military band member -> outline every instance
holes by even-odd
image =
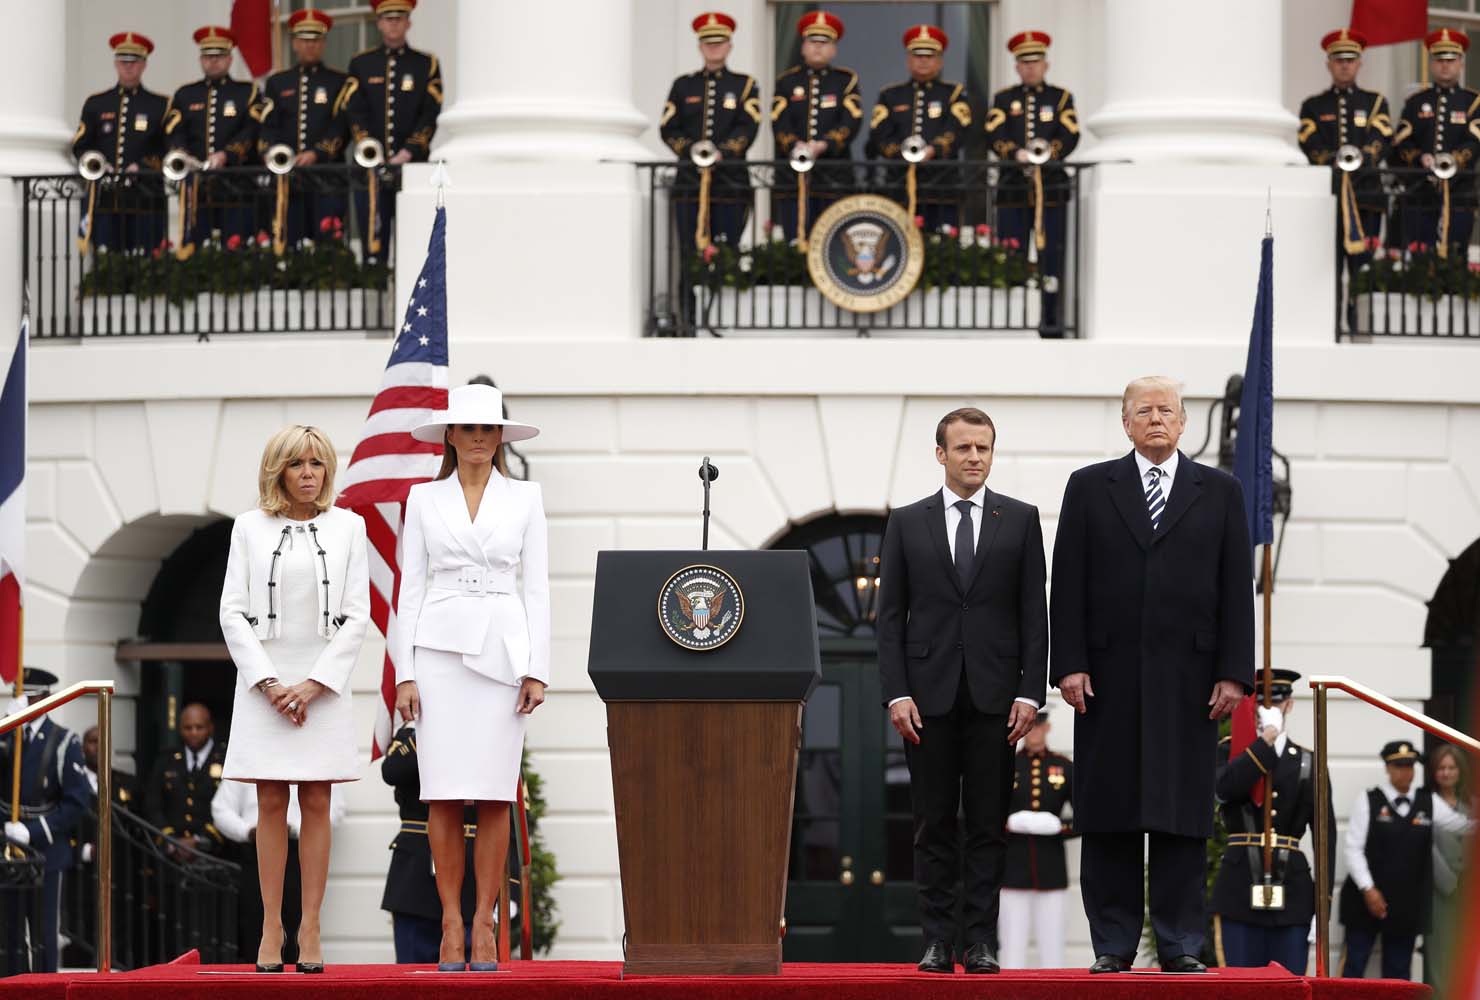
[[[1036,939],[1038,968],[1064,968],[1065,923],[1064,906],[1068,884],[1065,842],[1073,834],[1063,815],[1072,801],[1073,764],[1070,758],[1047,748],[1051,724],[1047,708],[1039,712],[1017,755],[1011,803],[1007,820],[1008,842],[998,926],[1002,968],[1026,968],[1029,931]]]
[[[1341,889],[1339,913],[1347,937],[1340,975],[1345,978],[1363,978],[1374,947],[1381,938],[1381,979],[1410,980],[1412,959],[1417,936],[1428,931],[1433,891],[1432,842],[1435,827],[1463,836],[1472,832],[1476,823],[1450,807],[1428,787],[1414,787],[1415,764],[1423,758],[1410,741],[1399,740],[1387,743],[1380,752],[1386,768],[1386,780],[1358,795],[1350,812],[1343,845],[1348,875]]]
[[[926,141],[925,161],[958,160],[972,121],[972,109],[963,85],[940,80],[944,52],[950,42],[946,33],[933,25],[922,24],[911,27],[902,38],[907,53],[910,80],[883,88],[872,111],[870,130],[864,153],[871,159],[902,159],[902,147],[909,137],[918,135]],[[924,170],[918,176],[917,212],[925,228],[933,230],[945,224],[960,225],[961,179],[955,171]],[[881,180],[897,200],[907,204],[904,170],[889,170]]]
[[[778,77],[770,115],[777,160],[787,160],[798,146],[805,146],[817,162],[807,176],[808,198],[806,217],[808,226],[844,190],[852,186],[851,143],[860,130],[863,115],[857,73],[833,64],[845,27],[836,15],[821,10],[807,13],[799,24],[802,64],[788,69]],[[797,234],[796,174],[783,166],[777,170],[774,188],[774,216],[789,241]]]
[[[178,728],[183,744],[179,749],[165,751],[152,776],[146,792],[146,810],[149,820],[171,839],[166,848],[178,859],[189,856],[179,845],[206,853],[216,853],[223,843],[222,836],[212,821],[211,802],[221,781],[226,752],[226,742],[213,740],[214,726],[210,710],[200,703],[191,703],[180,713]]]
[[[5,790],[0,807],[5,841],[40,853],[45,861],[40,906],[34,906],[31,892],[9,891],[2,910],[6,939],[3,954],[10,956],[11,969],[0,968],[0,975],[57,971],[59,954],[59,915],[64,872],[74,864],[73,839],[89,805],[89,788],[83,772],[82,746],[77,736],[45,716],[27,723],[21,728],[20,817],[11,816],[14,736],[8,733],[0,743],[0,788]],[[6,716],[23,709],[29,701],[47,696],[58,678],[45,670],[25,668],[21,677],[28,701],[17,699],[7,706]],[[24,941],[29,927],[30,945],[28,961]]]
[[[257,151],[264,159],[272,146],[286,145],[294,152],[294,168],[342,161],[349,135],[348,105],[357,86],[355,77],[323,65],[322,58],[327,33],[333,27],[333,18],[312,8],[295,11],[289,18],[292,46],[298,61],[297,67],[270,76],[266,81],[264,99],[257,110],[260,125]],[[285,238],[291,245],[306,234],[315,239],[321,230],[320,221],[329,216],[343,217],[347,209],[347,197],[301,177],[294,178],[292,196],[288,203]]]
[[[1013,165],[1002,168],[996,193],[997,229],[1000,237],[1017,240],[1025,250],[1032,241],[1036,249],[1042,292],[1041,331],[1044,337],[1063,337],[1063,327],[1058,315],[1059,285],[1063,275],[1066,211],[1073,189],[1067,172],[1054,164],[1070,156],[1079,142],[1079,127],[1072,94],[1066,89],[1045,83],[1050,35],[1040,31],[1024,31],[1013,36],[1008,43],[1021,84],[998,91],[986,116],[985,129],[990,147],[999,159]],[[1039,235],[1038,190],[1029,161],[1035,139],[1046,143],[1049,162],[1041,167],[1042,231]]]
[[[708,232],[714,241],[737,245],[751,208],[751,189],[745,161],[747,152],[757,136],[761,115],[760,91],[753,77],[730,70],[725,63],[731,51],[735,20],[722,12],[703,12],[690,24],[696,34],[704,69],[674,79],[660,119],[660,137],[681,162],[674,187],[674,211],[679,241],[686,257],[695,250],[700,201],[700,173],[689,164],[694,144],[705,141],[715,144],[719,159],[712,169]]]
[[[127,183],[118,183],[118,175],[134,175],[142,168],[158,170],[165,150],[164,126],[169,99],[144,88],[141,81],[155,43],[137,32],[119,32],[109,39],[118,84],[107,90],[91,95],[84,103],[71,151],[78,158],[89,152],[102,153],[113,182],[96,186],[89,191],[90,211],[84,221],[84,253],[93,246],[116,251],[157,246],[164,234],[165,210],[161,187],[152,179],[129,178]]]
[[[1258,708],[1258,737],[1241,753],[1229,760],[1231,737],[1221,741],[1215,792],[1228,837],[1211,897],[1218,963],[1223,966],[1261,968],[1274,961],[1297,975],[1304,975],[1309,951],[1308,935],[1316,908],[1316,892],[1311,865],[1299,846],[1307,830],[1314,834],[1316,811],[1314,752],[1293,742],[1287,734],[1287,719],[1294,706],[1294,684],[1301,674],[1278,668],[1272,672],[1271,708]],[[1253,887],[1263,885],[1264,824],[1262,798],[1266,775],[1272,775],[1271,819],[1274,842],[1270,868],[1274,884],[1282,886],[1283,906],[1276,908],[1254,907]],[[1335,870],[1335,816],[1328,801],[1328,870]]]
[[[1451,155],[1458,170],[1448,182],[1429,174],[1407,180],[1405,193],[1398,197],[1398,225],[1388,244],[1403,248],[1415,242],[1440,249],[1440,253],[1458,252],[1469,244],[1476,204],[1474,173],[1476,155],[1480,150],[1480,93],[1462,86],[1464,57],[1471,40],[1459,29],[1443,28],[1429,34],[1426,39],[1433,85],[1411,96],[1405,104],[1393,142],[1393,154],[1400,165],[1433,171],[1440,155]]]

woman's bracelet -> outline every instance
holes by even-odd
[[[278,685],[279,681],[275,678],[267,678],[257,684],[256,687],[259,691],[264,693],[269,689]]]

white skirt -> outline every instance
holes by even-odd
[[[417,753],[422,801],[515,801],[527,716],[516,713],[520,687],[507,685],[478,674],[463,664],[462,654],[416,646],[414,650],[414,673],[422,713],[417,725]]]
[[[307,706],[304,725],[299,726],[274,710],[268,698],[239,679],[235,695],[223,777],[236,781],[341,782],[358,780],[361,775],[360,757],[356,744],[352,698],[348,691],[339,695],[327,689]],[[284,673],[279,682],[290,685],[305,679],[309,667],[294,670],[274,661]]]

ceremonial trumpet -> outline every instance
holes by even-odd
[[[922,136],[917,133],[911,135],[904,140],[901,147],[901,155],[904,160],[910,163],[919,163],[926,159],[926,155],[929,149],[929,144]]]
[[[177,148],[166,154],[162,162],[162,171],[165,177],[172,181],[181,181],[197,170],[203,169],[202,163],[184,150]]]
[[[1033,165],[1042,165],[1048,162],[1052,157],[1052,147],[1048,140],[1036,136],[1026,144],[1027,162]]]
[[[1446,152],[1439,152],[1433,158],[1433,164],[1431,169],[1434,177],[1439,180],[1447,180],[1453,178],[1458,173],[1458,164],[1453,154]]]
[[[805,144],[797,144],[790,153],[789,164],[792,170],[799,174],[805,173],[813,169],[816,163],[816,158]]]
[[[89,150],[81,155],[78,161],[78,172],[83,179],[91,182],[101,179],[107,171],[109,164],[103,153],[95,150]]]
[[[355,164],[365,169],[373,169],[382,165],[385,161],[385,147],[378,139],[367,136],[356,142],[353,148],[353,157]]]
[[[1357,146],[1350,144],[1344,144],[1338,148],[1335,157],[1335,164],[1342,172],[1352,172],[1357,170],[1364,164],[1364,156],[1362,152]]]
[[[291,172],[295,164],[296,155],[292,147],[284,143],[278,143],[269,147],[264,155],[264,163],[270,172],[277,175],[284,175]]]
[[[705,168],[713,166],[719,160],[719,151],[715,143],[709,140],[702,140],[695,143],[690,150],[691,161],[696,167]]]

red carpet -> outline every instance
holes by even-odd
[[[1431,992],[1420,984],[1369,981],[1306,980],[1276,967],[1257,970],[1215,970],[1207,976],[1170,976],[1151,973],[1091,977],[1082,970],[1008,972],[994,977],[923,975],[906,966],[792,964],[778,977],[643,978],[622,980],[617,962],[514,962],[498,974],[436,974],[424,968],[383,965],[331,967],[324,976],[258,975],[241,966],[199,966],[188,959],[104,978],[92,973],[18,977],[0,982],[0,997],[55,1000],[165,1000],[288,997],[339,1000],[384,997],[406,1000],[482,997],[539,1000],[563,998],[652,997],[691,1000],[927,1000],[957,996],[1001,1000],[1358,1000],[1426,1000]]]

